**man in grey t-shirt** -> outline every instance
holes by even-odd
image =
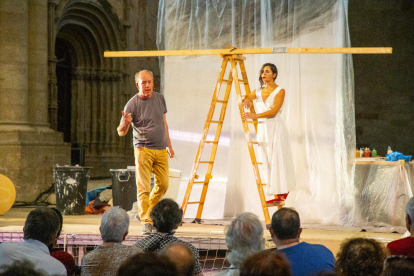
[[[136,171],[138,204],[142,226],[142,234],[150,234],[152,231],[152,221],[150,217],[151,210],[165,193],[168,187],[169,172],[168,163],[168,157],[174,157],[174,152],[171,145],[166,118],[167,109],[164,97],[158,93],[153,93],[153,77],[152,72],[144,70],[137,73],[135,76],[136,85],[139,91],[135,96],[131,98],[125,106],[120,124],[117,129],[119,136],[123,136],[127,134],[130,125],[132,124]],[[151,182],[151,170],[155,176],[155,185],[152,191],[150,186]]]

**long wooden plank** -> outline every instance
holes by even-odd
[[[280,53],[297,54],[392,54],[392,47],[374,47],[352,48],[354,47],[346,48],[296,48],[276,47],[274,48],[259,48],[239,49],[235,48],[229,49],[219,49],[197,50],[177,50],[155,51],[104,51],[104,57],[145,57],[166,56],[170,56],[213,55],[230,55],[253,54],[276,54]]]

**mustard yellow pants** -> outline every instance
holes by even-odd
[[[168,188],[169,180],[168,155],[166,149],[158,150],[141,147],[134,150],[135,155],[137,194],[137,198],[141,222],[142,223],[153,223],[150,217],[150,213],[153,207],[159,202],[160,198],[164,195]],[[151,192],[151,170],[155,176],[155,185]]]

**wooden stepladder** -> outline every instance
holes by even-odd
[[[222,55],[223,61],[208,113],[192,170],[182,205],[183,211],[185,214],[188,204],[198,204],[197,214],[194,222],[201,223],[201,217],[205,202],[209,183],[212,178],[212,172],[221,132],[226,112],[232,85],[234,82],[240,114],[242,116],[244,109],[242,105],[242,94],[240,85],[243,84],[247,96],[251,93],[244,64],[245,57],[237,54]],[[258,166],[263,164],[257,161],[254,148],[254,145],[258,145],[258,142],[252,141],[248,124],[253,123],[257,132],[257,120],[249,121],[242,119],[242,124],[254,172],[262,208],[264,213],[266,224],[270,224],[270,219],[268,206],[277,206],[280,208],[284,205],[284,201],[277,201],[274,203],[266,203],[266,200],[263,187],[267,184],[262,183]],[[199,201],[189,201],[193,185],[202,185],[201,197]],[[211,143],[212,147],[209,160],[200,160],[206,143]],[[199,176],[197,172],[199,164],[208,164],[205,176],[203,180],[199,180]],[[211,125],[216,125],[216,130],[214,140],[208,142],[207,135]],[[212,120],[217,104],[221,104],[221,108],[220,115],[218,120]],[[218,99],[223,82],[227,85],[225,91],[224,98],[220,100]],[[229,62],[231,67],[228,78],[224,79],[225,72]],[[238,72],[238,67],[240,68],[241,78],[239,80]],[[254,113],[254,107],[249,111]]]

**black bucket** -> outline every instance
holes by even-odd
[[[110,169],[112,177],[112,187],[113,205],[120,207],[126,211],[130,211],[133,207],[133,203],[137,201],[137,191],[135,174],[135,170],[127,169]]]
[[[54,174],[55,185],[56,199],[56,208],[64,215],[84,215],[85,211],[87,184],[89,177],[89,169],[76,166],[59,166],[53,168]]]

